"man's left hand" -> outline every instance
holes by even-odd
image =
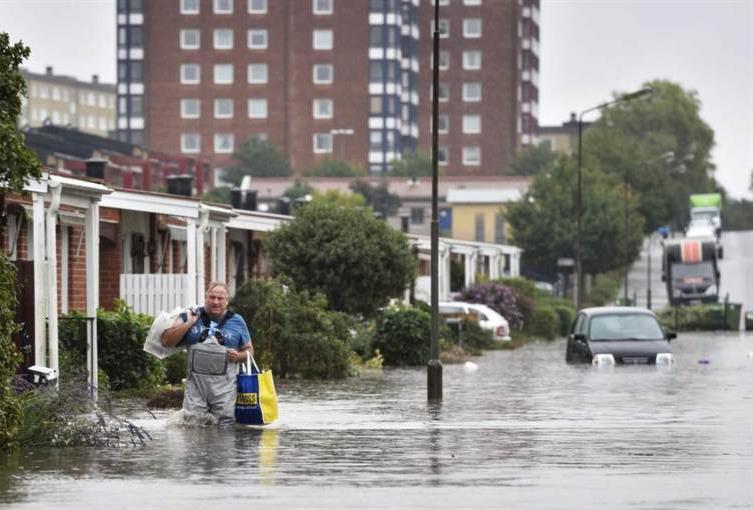
[[[234,363],[242,363],[246,361],[248,356],[252,355],[244,351],[238,351],[234,349],[228,349],[227,354],[228,360]]]

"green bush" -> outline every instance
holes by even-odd
[[[430,356],[431,316],[422,309],[402,307],[387,308],[377,319],[374,347],[382,353],[385,365],[398,366],[414,366],[425,365],[428,361]]]
[[[537,305],[534,309],[531,319],[526,326],[526,333],[532,336],[541,337],[548,340],[552,340],[556,337],[559,327],[559,319],[557,314],[551,306],[545,305]]]
[[[691,306],[667,307],[657,312],[657,316],[664,327],[671,330],[690,331],[711,331],[724,329],[723,318],[723,307],[719,305],[695,305]]]
[[[185,350],[180,351],[175,353],[162,360],[165,370],[166,383],[176,385],[181,384],[183,379],[186,378],[187,354]]]
[[[115,390],[128,389],[148,390],[156,387],[164,381],[165,369],[161,361],[152,355],[143,351],[143,343],[154,318],[147,315],[135,313],[122,301],[116,300],[114,311],[97,310],[98,361],[100,369],[107,375],[111,388]],[[77,365],[86,359],[86,321],[81,313],[75,312],[60,320],[60,331],[59,335],[62,354],[69,357],[67,362]]]
[[[495,342],[492,331],[482,329],[477,322],[470,320],[463,320],[461,335],[463,349],[473,355],[481,355],[483,350],[488,350],[495,347]]]
[[[288,279],[274,279],[267,281],[250,281],[239,289],[232,301],[231,308],[242,315],[252,331],[256,361],[265,367],[271,367],[274,373],[281,378],[299,376],[306,378],[343,378],[351,371],[349,362],[351,330],[356,323],[347,315],[327,310],[326,298],[320,294],[312,295],[305,291],[298,292]]]
[[[593,282],[590,293],[585,298],[584,303],[584,307],[599,306],[603,306],[614,301],[618,293],[621,284],[622,274],[618,270],[596,275]]]
[[[567,336],[569,333],[576,314],[572,305],[566,304],[553,304],[552,307],[558,318],[558,332],[559,336]]]
[[[6,449],[15,442],[21,417],[21,409],[17,398],[11,388],[11,381],[21,360],[20,354],[16,348],[12,338],[17,326],[15,322],[16,297],[15,292],[15,268],[3,253],[0,253],[0,450]]]

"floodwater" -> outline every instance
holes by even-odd
[[[335,382],[278,383],[281,420],[266,428],[186,429],[168,426],[168,413],[130,412],[129,417],[150,431],[154,439],[148,446],[107,450],[75,449],[23,451],[0,462],[0,508],[225,508],[243,505],[271,509],[294,508],[455,508],[578,508],[677,509],[753,508],[753,334],[685,334],[672,343],[678,363],[670,369],[633,366],[601,369],[564,364],[564,340],[533,344],[515,351],[494,351],[474,360],[480,369],[469,374],[459,365],[444,366],[444,398],[440,406],[426,403],[426,368],[387,370],[382,374]]]

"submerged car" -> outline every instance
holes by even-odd
[[[438,305],[440,315],[457,318],[470,317],[478,321],[479,326],[485,330],[491,331],[494,339],[498,341],[511,341],[509,323],[505,318],[493,309],[483,304],[457,301],[451,302],[439,302]]]
[[[667,365],[675,363],[669,341],[676,337],[676,333],[664,330],[651,310],[629,307],[595,307],[581,310],[576,317],[567,340],[566,359],[567,363],[590,363],[594,365],[633,364],[646,364]]]

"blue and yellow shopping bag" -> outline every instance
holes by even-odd
[[[237,384],[237,396],[235,412],[236,422],[241,424],[262,425],[268,424],[277,419],[278,413],[277,398],[271,370],[260,371],[253,358],[249,356],[244,366],[245,372],[238,373]],[[251,367],[253,363],[254,372]]]

